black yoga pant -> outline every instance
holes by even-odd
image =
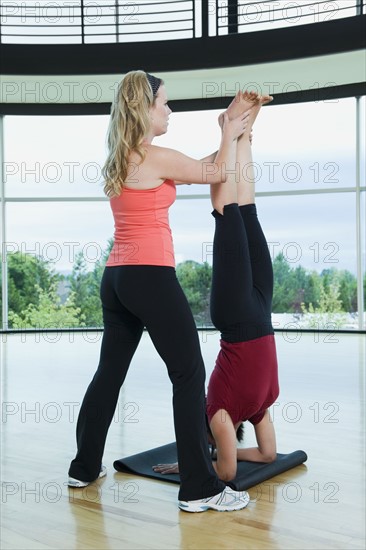
[[[226,485],[216,477],[210,458],[205,421],[205,396],[204,391],[205,373],[196,326],[186,298],[178,282],[174,268],[159,266],[117,266],[105,268],[101,286],[101,296],[103,309],[104,329],[99,366],[88,388],[82,404],[77,423],[77,457],[72,461],[69,471],[70,476],[85,481],[91,481],[97,478],[100,470],[107,432],[114,414],[120,389],[124,381],[131,361],[145,326],[156,349],[166,365],[173,388],[173,399],[174,421],[181,481],[179,499],[184,500],[198,499],[220,493]]]
[[[221,333],[222,339],[228,342],[242,342],[268,335],[273,333],[271,318],[273,287],[273,273],[272,264],[266,240],[259,222],[255,204],[240,206],[234,204],[225,205],[223,215],[214,210],[212,214],[215,219],[215,231],[213,247],[213,272],[211,294],[211,316],[213,324]]]

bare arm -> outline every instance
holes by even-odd
[[[205,157],[200,159],[201,162],[205,162],[209,163],[214,162],[218,153],[218,151],[216,151]],[[221,130],[222,130],[223,120],[223,113],[222,113],[219,118],[219,122]],[[249,138],[250,142],[251,144],[252,142],[253,132],[251,131]]]
[[[201,159],[199,160],[202,162],[214,162],[217,155],[218,151],[216,151],[212,153]],[[253,132],[251,132],[249,138],[251,144],[252,142]]]
[[[236,436],[235,429],[229,416],[225,410],[219,410],[211,420],[210,427],[216,442],[216,452],[217,460],[212,463],[213,467],[219,478],[225,481],[230,481],[235,477],[237,468],[237,461],[248,461],[268,463],[273,462],[276,458],[276,441],[274,427],[268,409],[260,423],[254,426],[258,447],[247,448],[243,449],[236,447]],[[164,474],[179,473],[178,463],[172,464],[160,464],[153,467],[154,471]]]
[[[237,460],[242,461],[249,461],[270,463],[276,459],[276,441],[274,428],[268,408],[262,420],[254,426],[258,447],[247,448],[241,449],[242,448],[237,449]]]
[[[210,428],[216,444],[217,461],[213,462],[213,466],[219,478],[225,481],[229,481],[235,477],[237,468],[237,460],[236,435],[234,426],[230,417],[226,410],[221,409],[215,413],[210,422]]]
[[[216,151],[212,153],[201,159],[199,160],[202,162],[214,162],[216,157],[218,153],[218,151]],[[222,130],[222,115],[220,115],[219,120],[220,127]],[[249,137],[250,143],[252,143],[253,134],[252,130]],[[220,121],[221,119],[221,123]]]
[[[214,163],[215,159],[217,155],[218,151],[215,151],[215,152],[205,157],[200,159],[200,162],[203,163]],[[178,185],[182,184],[186,184],[186,182],[180,181],[175,181],[175,184]],[[188,183],[187,185],[192,185],[192,183]]]
[[[215,413],[210,423],[210,428],[216,443],[216,448],[217,460],[211,463],[219,478],[225,481],[229,481],[235,477],[237,468],[236,443],[236,435],[234,426],[230,417],[226,411],[222,409]],[[179,467],[177,463],[172,464],[160,464],[153,466],[153,470],[162,474],[179,473]]]
[[[202,162],[214,162],[218,153],[218,151],[215,151],[215,152],[199,160]]]
[[[231,120],[226,117],[223,127],[220,146],[215,156],[213,154],[201,160],[196,160],[172,149],[152,146],[150,146],[150,156],[153,167],[153,171],[159,177],[163,179],[171,179],[178,183],[216,184],[226,181],[227,176],[225,171],[231,171],[234,167],[232,166],[233,150],[235,151],[236,141],[237,137],[243,133],[247,124],[248,115],[243,114],[235,119]]]

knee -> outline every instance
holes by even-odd
[[[193,364],[189,365],[183,365],[181,369],[170,374],[170,378],[173,384],[177,386],[191,384],[195,386],[199,386],[204,385],[205,381],[205,370],[203,364]]]

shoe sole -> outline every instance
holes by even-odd
[[[193,513],[197,513],[204,512],[210,510],[214,510],[220,512],[224,512],[237,511],[242,509],[246,507],[247,505],[248,504],[241,505],[237,507],[224,508],[220,507],[210,506],[206,506],[198,508],[193,509],[192,507],[183,507],[185,506],[179,504],[179,509],[183,511]]]
[[[83,488],[91,484],[96,480],[89,482],[85,482],[71,478],[69,478],[67,486],[74,488]],[[104,478],[107,474],[107,470],[104,466],[97,479]]]
[[[242,509],[246,507],[249,502],[249,498],[244,502],[242,502],[235,506],[230,506],[210,504],[200,504],[194,505],[190,503],[185,504],[185,503],[179,500],[178,506],[182,511],[195,513],[204,512],[209,510],[213,510],[221,512],[233,511],[237,511]]]

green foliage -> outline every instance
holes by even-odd
[[[33,291],[37,305],[33,303],[29,303],[25,309],[19,314],[9,310],[9,318],[12,328],[18,329],[41,328],[71,328],[84,326],[83,319],[79,308],[75,307],[73,292],[70,294],[64,304],[61,303],[61,299],[57,293],[57,283],[53,282],[47,290],[42,289],[37,283]]]
[[[289,296],[290,290],[291,292],[289,281],[290,283],[290,275],[291,269],[283,254],[278,254],[275,258],[273,262],[274,284],[273,300],[272,305],[273,312],[286,312],[287,310]]]
[[[202,264],[190,260],[178,264],[176,269],[177,277],[187,298],[197,325],[204,326],[210,324],[210,318],[209,307],[212,270],[211,266],[206,261]]]
[[[100,299],[100,284],[106,262],[113,244],[111,239],[100,260],[95,263],[92,271],[88,271],[86,262],[81,252],[76,256],[72,272],[69,276],[65,277],[54,272],[48,262],[29,254],[19,253],[9,254],[8,259],[9,326],[13,328],[48,328],[92,326],[97,327],[102,326],[102,311]],[[348,271],[332,268],[321,272],[309,271],[300,266],[292,268],[283,255],[279,253],[273,261],[274,280],[273,313],[303,313],[306,325],[311,328],[329,328],[330,324],[340,326],[345,322],[346,312],[355,312],[357,308],[357,281],[355,276]],[[209,306],[212,269],[208,263],[199,263],[191,260],[178,264],[176,271],[178,278],[187,298],[198,326],[205,326],[210,324]],[[60,283],[64,285],[66,296],[60,297]],[[366,274],[363,281],[366,298]]]
[[[49,263],[35,256],[20,252],[15,252],[7,256],[8,268],[8,304],[9,310],[16,314],[21,314],[31,302],[36,306],[39,304],[39,295],[34,291],[37,284],[40,288],[49,289],[50,285],[59,281],[61,277],[50,269]],[[0,266],[2,269],[2,262],[0,262]]]
[[[302,310],[304,314],[304,318],[303,321],[308,328],[321,329],[339,329],[345,324],[347,317],[343,307],[342,301],[340,298],[340,282],[333,275],[330,280],[325,278],[323,281],[323,285],[320,290],[320,297],[318,305],[315,308],[311,302],[307,308],[304,303],[302,306]]]
[[[87,271],[87,265],[81,251],[77,254],[72,273],[68,278],[70,289],[74,296],[75,305],[79,308],[84,319],[87,327],[99,327],[103,325],[102,312],[102,308],[100,298],[100,286],[105,264],[113,245],[113,240],[109,239],[108,245],[101,258],[95,264],[93,271]]]
[[[275,313],[316,313],[320,313],[319,308],[325,309],[321,313],[355,312],[357,308],[357,278],[347,270],[339,271],[334,268],[323,270],[320,274],[315,271],[307,271],[302,267],[292,268],[282,254],[278,254],[273,261],[274,283],[273,306],[271,310]],[[340,311],[334,309],[336,301]]]
[[[86,264],[81,251],[76,258],[72,273],[68,278],[71,292],[73,292],[76,306],[82,311],[87,326],[102,326],[102,319],[101,304],[99,294],[100,282],[101,278],[95,268],[92,272],[87,272]]]
[[[334,268],[322,271],[322,281],[323,279],[324,288],[329,289],[333,285],[337,285],[338,288],[339,298],[342,304],[344,311],[351,312],[357,311],[357,279],[353,274],[346,270],[337,270]]]
[[[274,287],[272,311],[275,313],[296,313],[301,312],[301,304],[304,303],[307,305],[311,302],[318,302],[320,295],[321,281],[318,273],[314,272],[308,273],[303,267],[299,266],[294,269],[290,266],[283,254],[279,253],[275,258],[273,262],[274,282]]]
[[[112,246],[112,241],[110,241],[100,260],[96,263],[92,272],[87,272],[86,265],[82,253],[77,255],[72,274],[66,278],[60,274],[54,273],[49,263],[38,257],[23,253],[8,254],[9,328],[38,328],[96,326],[102,326],[102,314],[99,294],[101,279],[107,257]],[[60,283],[68,285],[65,304],[59,295],[59,287]]]

